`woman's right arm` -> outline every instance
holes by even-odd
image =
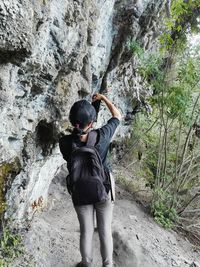
[[[96,94],[92,97],[92,101],[100,100],[104,102],[105,102],[106,105],[110,111],[112,115],[112,117],[116,118],[120,120],[122,119],[122,117],[121,113],[111,101],[105,96],[101,94],[98,93]]]

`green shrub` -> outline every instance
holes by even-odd
[[[138,73],[145,79],[149,81],[156,80],[160,81],[161,78],[163,78],[163,74],[162,69],[163,60],[161,54],[157,53],[147,53],[147,52],[141,57],[140,62],[138,68]]]
[[[13,260],[23,254],[23,248],[21,236],[17,234],[12,231],[7,227],[6,226],[3,230],[0,240],[0,267],[6,267],[10,265],[8,264],[11,264]]]
[[[140,57],[143,53],[144,55],[144,50],[138,42],[134,40],[132,40],[129,44],[129,48],[133,55],[136,55]]]
[[[151,208],[152,208],[152,212],[156,221],[165,228],[169,229],[173,227],[175,222],[179,221],[178,220],[178,217],[176,209],[172,207],[170,207],[170,203],[172,203],[173,196],[170,193],[159,188],[156,188],[154,192],[154,196]]]
[[[153,95],[148,99],[154,111],[147,116],[143,113],[135,115],[133,139],[134,146],[131,146],[133,151],[137,151],[137,147],[143,144],[144,150],[142,161],[140,161],[141,167],[147,173],[142,175],[147,181],[147,185],[153,190],[152,212],[157,222],[167,228],[173,227],[174,223],[178,222],[178,217],[187,214],[187,210],[191,208],[194,220],[195,221],[195,212],[199,207],[199,193],[198,189],[200,185],[199,173],[200,169],[199,163],[200,140],[197,133],[197,127],[199,127],[200,117],[200,95],[199,91],[200,71],[200,58],[198,50],[195,55],[190,47],[184,50],[174,50],[173,45],[184,40],[186,26],[192,23],[187,24],[191,14],[199,5],[197,1],[192,0],[187,3],[183,0],[178,1],[172,1],[172,16],[177,20],[173,22],[168,21],[168,30],[161,37],[162,42],[166,44],[165,55],[160,52],[151,52],[137,53],[139,47],[137,43],[132,43],[132,51],[138,55],[138,64],[137,71],[145,82],[145,86],[149,86],[153,91]],[[178,13],[176,17],[176,9]]]
[[[6,191],[5,189],[8,184],[12,182],[13,178],[19,173],[21,169],[21,165],[19,160],[20,159],[16,157],[12,162],[4,162],[0,164],[0,215],[6,210],[5,195]]]

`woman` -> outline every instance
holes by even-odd
[[[111,226],[113,209],[114,189],[112,176],[110,174],[111,186],[108,195],[108,200],[88,205],[74,205],[80,225],[80,250],[82,258],[81,262],[77,264],[77,267],[92,267],[92,241],[94,230],[94,212],[96,211],[97,228],[98,230],[100,241],[100,247],[102,259],[102,267],[109,267],[113,266],[112,260],[113,248],[112,233]],[[67,166],[70,173],[70,158],[72,150],[72,141],[76,143],[77,146],[83,146],[86,144],[89,131],[91,130],[96,119],[97,114],[92,104],[85,100],[81,100],[76,102],[75,102],[70,111],[69,120],[74,128],[72,134],[73,135],[67,135],[61,138],[59,143],[61,152],[64,158],[67,162]],[[97,130],[97,140],[95,146],[101,158],[105,171],[109,176],[110,172],[110,168],[106,159],[111,139],[118,125],[121,118],[121,113],[107,97],[101,94],[95,94],[92,99],[92,101],[103,101],[111,113],[112,117],[107,123],[107,124]]]

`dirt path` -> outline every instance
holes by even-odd
[[[146,214],[142,211],[141,207],[132,200],[132,197],[121,189],[117,187],[117,199],[115,204],[113,226],[114,250],[114,262],[116,267],[193,267],[200,266],[199,262],[200,256],[195,252],[190,243],[178,236],[175,232],[165,230],[160,227]],[[32,257],[26,257],[17,261],[15,266],[44,267],[74,267],[76,263],[80,261],[79,246],[79,228],[76,216],[70,197],[67,192],[61,173],[60,177],[56,177],[52,182],[49,193],[49,203],[46,209],[37,213],[34,218],[28,231],[25,235],[25,245],[28,253]],[[99,253],[99,244],[97,231],[95,232],[94,241],[94,266],[101,267],[101,261]]]

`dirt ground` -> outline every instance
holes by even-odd
[[[114,211],[113,226],[114,254],[114,267],[196,267],[200,267],[200,256],[188,240],[180,236],[176,232],[164,229],[155,223],[153,219],[144,211],[140,205],[135,202],[132,196],[117,185],[116,190],[116,199]],[[23,267],[27,266],[32,267],[74,267],[80,261],[79,244],[79,226],[75,211],[74,211],[71,199],[66,189],[65,182],[62,173],[54,178],[50,187],[48,206],[44,209],[37,212],[34,217],[27,232],[24,235],[24,240],[26,251],[26,255],[17,260],[13,266]],[[101,267],[101,259],[99,249],[98,233],[95,230],[94,239],[94,266]]]

